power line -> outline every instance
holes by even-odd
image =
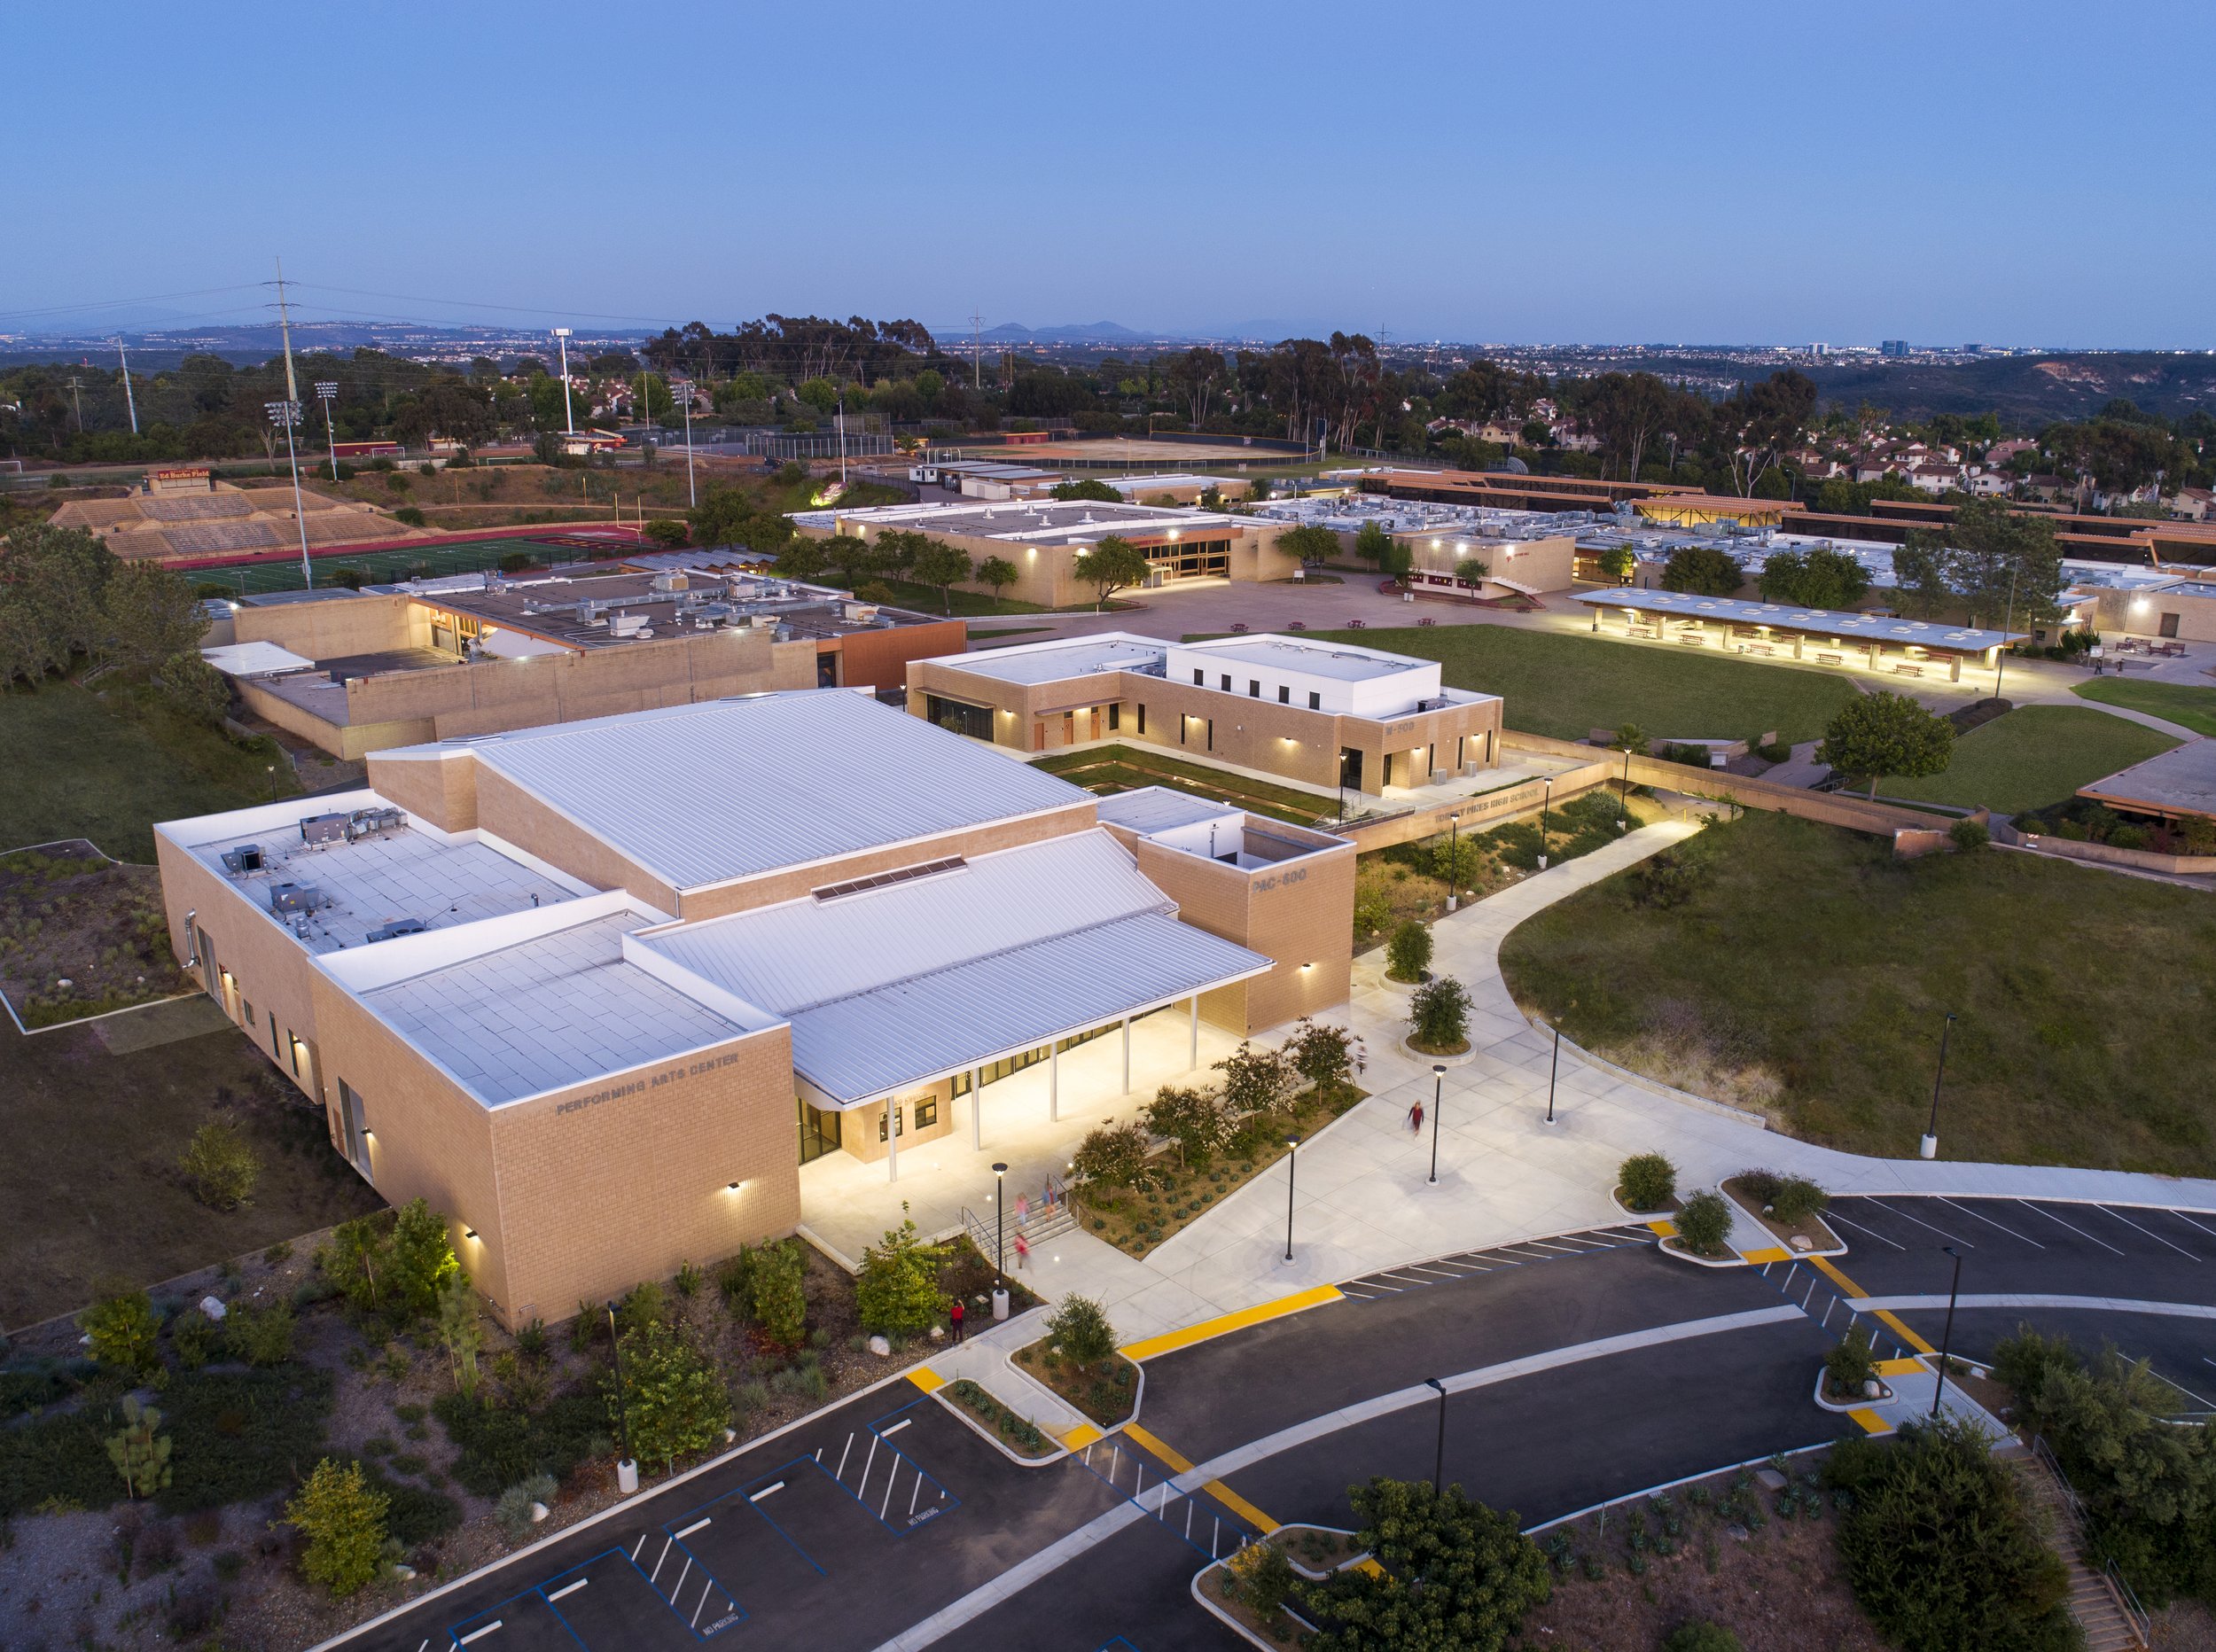
[[[153,302],[179,298],[246,290],[267,284],[243,283],[222,286],[132,298],[84,301],[41,308],[0,309],[0,316],[24,318],[117,308],[131,304]]]

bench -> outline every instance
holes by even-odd
[[[1233,634],[1245,634],[1250,629],[1246,622],[1235,622],[1229,627]]]
[[[1426,616],[1418,619],[1416,624],[1421,627],[1431,627],[1436,624],[1435,617]]]
[[[1304,631],[1307,628],[1305,620],[1294,620],[1288,623],[1287,629],[1291,631]]]
[[[1347,620],[1347,628],[1360,629],[1367,628],[1367,620],[1358,618]]]
[[[1694,635],[1681,635],[1676,640],[1681,646],[1704,647],[1707,644],[1705,638]]]
[[[1923,674],[1923,668],[1921,665],[1905,664],[1896,664],[1891,668],[1895,674],[1916,676],[1920,678]]]
[[[1838,665],[1844,663],[1844,657],[1840,653],[1818,651],[1816,658],[1820,662]]]

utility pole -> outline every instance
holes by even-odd
[[[847,483],[846,432],[843,405],[843,379],[839,388],[838,415],[838,432],[840,484],[842,492]]]
[[[981,390],[981,316],[973,309],[971,319],[973,329],[973,375],[974,387]]]
[[[312,567],[305,526],[304,507],[299,473],[294,428],[300,420],[300,409],[289,335],[289,313],[285,300],[280,257],[277,261],[278,302],[286,372],[287,398],[281,403],[269,404],[269,413],[285,427],[295,505],[295,518],[300,537],[305,588],[313,589]]]
[[[66,383],[72,392],[75,409],[75,422],[78,432],[82,433],[83,430],[82,415],[81,387],[81,379],[77,375],[72,374]]]
[[[123,385],[126,394],[127,406],[132,434],[139,434],[136,417],[135,399],[128,366],[127,353],[122,339],[119,337],[117,343]]]
[[[573,329],[557,327],[553,331],[560,345],[560,361],[565,399],[566,434],[574,434],[575,430],[566,355],[566,339],[572,335]]]
[[[287,401],[296,405],[300,400],[298,392],[289,332],[289,312],[286,305],[282,272],[281,257],[277,261],[277,283],[280,312],[280,323],[285,365]]]
[[[689,501],[691,508],[698,510],[697,489],[694,479],[693,453],[690,425],[691,394],[689,388],[684,403],[684,430],[687,462]]]

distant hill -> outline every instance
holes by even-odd
[[[1161,336],[1143,333],[1112,322],[1104,321],[1088,323],[1072,323],[1034,328],[1017,323],[1003,323],[982,331],[982,339],[1000,343],[1074,344],[1135,341]],[[964,331],[957,327],[940,332],[934,331],[943,346],[950,346]]]
[[[2008,425],[2035,428],[2053,421],[2079,419],[2095,413],[2111,399],[2127,398],[2142,409],[2176,418],[2202,409],[2216,412],[2216,355],[2118,352],[1995,357],[1944,364],[1868,362],[1808,370],[1825,403],[1870,403],[1909,420],[1943,412],[1969,415],[1994,410]]]

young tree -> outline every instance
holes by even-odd
[[[1081,1296],[1073,1295],[1064,1297],[1045,1325],[1049,1341],[1059,1346],[1064,1354],[1083,1367],[1105,1360],[1115,1351],[1115,1331],[1098,1302]]]
[[[1079,555],[1073,566],[1073,576],[1081,583],[1092,586],[1096,591],[1097,612],[1104,608],[1105,601],[1117,590],[1143,584],[1151,571],[1144,554],[1120,535],[1109,534]]]
[[[1303,1016],[1284,1048],[1284,1054],[1299,1077],[1321,1094],[1344,1083],[1351,1076],[1353,1037],[1345,1027],[1317,1024]]]
[[[1290,1101],[1291,1089],[1287,1064],[1277,1050],[1255,1048],[1244,1040],[1233,1054],[1213,1064],[1214,1070],[1222,1072],[1221,1104],[1224,1111],[1234,1118],[1247,1114],[1272,1114],[1283,1110]]]
[[[972,577],[972,562],[968,554],[942,541],[927,538],[916,553],[909,572],[916,581],[940,590],[942,596],[943,612],[950,615],[950,587],[967,581]]]
[[[449,1356],[450,1370],[458,1391],[466,1398],[473,1395],[479,1380],[479,1356],[482,1344],[483,1332],[477,1298],[465,1274],[457,1270],[445,1277],[437,1294],[440,1337]]]
[[[259,1158],[230,1120],[220,1118],[206,1122],[196,1130],[176,1167],[196,1198],[213,1210],[229,1212],[251,1203],[259,1172]]]
[[[1634,552],[1628,545],[1613,545],[1603,549],[1598,559],[1601,571],[1609,581],[1619,585],[1629,584],[1635,570],[1636,559]]]
[[[1176,1143],[1182,1161],[1189,1167],[1206,1161],[1222,1147],[1229,1135],[1229,1122],[1214,1096],[1190,1087],[1164,1085],[1143,1110],[1144,1125],[1155,1135],[1168,1138]]]
[[[1453,977],[1440,976],[1427,981],[1412,994],[1410,1021],[1415,1043],[1433,1054],[1453,1053],[1467,1044],[1467,1019],[1471,1001],[1467,989]]]
[[[1736,591],[1746,581],[1739,563],[1727,552],[1710,545],[1684,545],[1673,551],[1662,575],[1662,588],[1674,592],[1727,596]]]
[[[890,554],[868,540],[854,535],[838,534],[820,543],[829,566],[837,569],[842,581],[850,590],[865,581],[886,572],[893,564]]]
[[[709,1448],[730,1422],[730,1397],[715,1364],[678,1326],[658,1321],[625,1333],[620,1339],[623,1356],[620,1389],[632,1450],[639,1461],[660,1460],[669,1473],[676,1457]]]
[[[222,1324],[222,1342],[227,1355],[260,1368],[282,1365],[291,1358],[297,1324],[289,1301],[280,1300],[261,1306],[245,1301],[233,1301]]]
[[[939,1284],[939,1275],[947,1256],[947,1247],[922,1243],[915,1223],[905,1217],[900,1228],[886,1230],[880,1244],[865,1248],[856,1282],[857,1314],[863,1331],[910,1336],[921,1334],[939,1321],[946,1309],[946,1297]]]
[[[1383,570],[1392,549],[1393,541],[1375,520],[1363,522],[1355,538],[1354,549],[1356,555],[1374,567]]]
[[[795,536],[776,555],[776,571],[783,578],[802,581],[814,581],[825,572],[827,563],[823,542],[809,538]]]
[[[1893,552],[1893,604],[1901,614],[1913,618],[1931,619],[1944,612],[1955,597],[1948,573],[1950,555],[1941,536],[1928,528],[1910,528],[1903,543]]]
[[[1073,1175],[1086,1183],[1111,1189],[1138,1186],[1150,1179],[1148,1130],[1136,1121],[1124,1126],[1098,1126],[1087,1134],[1071,1160]]]
[[[148,1497],[171,1484],[170,1457],[173,1441],[158,1431],[163,1416],[158,1409],[142,1407],[135,1396],[126,1394],[121,1402],[123,1428],[105,1439],[106,1453],[124,1483],[130,1499]]]
[[[438,1313],[441,1292],[460,1266],[451,1246],[449,1217],[433,1209],[419,1196],[398,1210],[392,1227],[389,1277],[398,1303],[412,1318],[427,1318]]]
[[[1416,919],[1407,919],[1396,927],[1387,943],[1388,978],[1396,981],[1409,983],[1422,981],[1432,957],[1432,938],[1428,928]]]
[[[798,1349],[806,1340],[805,1257],[799,1241],[788,1240],[765,1246],[752,1254],[749,1268],[753,1317],[769,1340],[788,1349]]]
[[[195,652],[179,652],[165,661],[154,677],[155,684],[169,705],[185,717],[211,727],[220,726],[230,709],[230,690],[228,679]]]
[[[186,580],[154,561],[132,561],[120,565],[107,580],[103,597],[107,632],[100,651],[106,662],[133,675],[148,676],[175,656],[196,651],[211,623]]]
[[[1921,778],[1944,772],[1950,761],[1955,732],[1953,724],[1930,712],[1913,698],[1888,690],[1879,690],[1851,699],[1832,720],[1816,752],[1816,760],[1846,774],[1869,778],[1870,796],[1874,799],[1879,780],[1887,777]]]
[[[1513,1513],[1499,1513],[1470,1500],[1457,1484],[1435,1493],[1429,1484],[1378,1478],[1351,1490],[1360,1546],[1375,1556],[1377,1569],[1349,1568],[1300,1593],[1322,1612],[1326,1628],[1308,1642],[1314,1652],[1364,1652],[1381,1648],[1457,1648],[1459,1652],[1501,1652],[1510,1644],[1525,1614],[1550,1596],[1550,1568],[1537,1545],[1520,1532]]]
[[[111,1289],[99,1295],[78,1317],[77,1323],[88,1337],[90,1355],[102,1363],[144,1374],[152,1373],[159,1365],[158,1342],[159,1322],[147,1293],[144,1290]]]
[[[1002,601],[1004,588],[1017,582],[1020,576],[1014,564],[1005,557],[993,556],[986,558],[978,565],[975,577],[992,589],[995,604]]]
[[[386,1539],[388,1496],[369,1486],[358,1461],[340,1466],[334,1459],[322,1459],[300,1490],[285,1506],[285,1521],[302,1532],[308,1542],[301,1561],[303,1572],[312,1581],[324,1585],[335,1597],[352,1594],[376,1577]]]

